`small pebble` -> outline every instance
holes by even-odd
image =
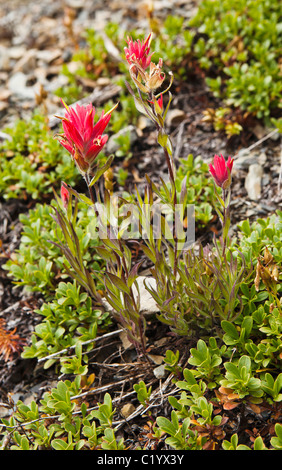
[[[122,416],[125,416],[123,417],[128,418],[135,410],[135,406],[131,403],[127,403],[122,407],[121,412]]]
[[[153,371],[154,374],[157,379],[161,379],[165,377],[165,373],[166,373],[165,369],[165,365],[163,364],[159,365],[161,366],[156,367]]]

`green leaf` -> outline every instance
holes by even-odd
[[[93,186],[99,179],[108,169],[111,165],[114,158],[114,156],[110,156],[107,161],[102,167],[98,167],[95,171],[95,173],[89,185],[89,187]]]
[[[56,450],[67,450],[69,446],[69,444],[61,439],[54,439],[51,443],[52,447]]]
[[[111,272],[106,272],[106,276],[107,275],[114,286],[118,287],[118,289],[120,289],[124,292],[128,294],[130,293],[130,290],[127,284],[120,278],[114,274],[110,273]]]
[[[27,438],[24,436],[21,440],[21,446],[22,450],[30,450],[29,446],[29,442]]]
[[[176,430],[174,426],[170,420],[164,417],[158,417],[157,419],[157,423],[160,428],[165,432],[171,435],[172,436],[174,436],[176,432]]]
[[[231,338],[235,340],[239,339],[239,335],[237,330],[233,323],[229,322],[230,321],[223,320],[221,323],[221,325],[223,329]]]
[[[277,450],[282,450],[282,425],[278,423],[276,423],[275,426],[275,432],[277,437],[272,437],[271,440],[271,445]]]

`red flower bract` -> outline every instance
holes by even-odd
[[[61,197],[63,204],[64,208],[66,209],[68,205],[69,199],[70,197],[69,192],[65,186],[64,187],[64,183],[62,183],[61,186]]]
[[[146,40],[141,40],[133,41],[131,38],[127,37],[128,48],[124,48],[126,59],[130,65],[137,64],[144,70],[149,66],[151,62],[151,58],[152,54],[149,55],[150,49],[150,45],[152,34],[150,33]]]
[[[227,162],[226,161],[222,155],[218,156],[219,155],[215,155],[214,158],[214,163],[213,161],[214,167],[211,163],[209,166],[209,170],[212,175],[214,179],[216,184],[224,189],[225,189],[230,186],[231,180],[231,174],[234,160],[229,156]]]
[[[111,117],[111,112],[104,114],[104,110],[96,124],[94,124],[95,108],[90,104],[84,107],[77,104],[75,109],[67,106],[62,99],[61,100],[66,110],[65,116],[62,118],[62,124],[64,133],[58,136],[60,143],[69,151],[82,175],[92,168],[96,157],[103,148],[108,139],[108,135],[102,135]]]
[[[163,97],[162,93],[158,99],[157,100],[154,96],[154,100],[149,100],[149,104],[150,102],[154,107],[156,113],[158,114],[162,114],[163,110]]]

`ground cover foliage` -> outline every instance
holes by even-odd
[[[0,443],[5,450],[225,450],[282,450],[281,400],[282,252],[281,169],[275,173],[269,193],[270,205],[266,218],[254,211],[249,218],[238,209],[240,174],[236,168],[236,158],[214,160],[214,153],[204,156],[185,151],[198,146],[195,140],[189,147],[189,132],[193,133],[194,115],[180,114],[181,98],[193,82],[195,91],[209,96],[201,101],[200,126],[207,126],[217,145],[223,140],[230,151],[250,143],[254,125],[281,132],[281,122],[279,118],[281,27],[278,2],[259,1],[221,2],[207,0],[200,3],[196,14],[189,21],[177,14],[159,18],[153,9],[147,9],[147,27],[123,31],[116,22],[108,22],[102,35],[93,29],[87,29],[72,58],[75,70],[65,62],[61,71],[68,81],[55,92],[61,99],[57,115],[65,118],[50,118],[46,113],[47,99],[43,91],[29,120],[20,120],[3,132],[10,137],[1,143],[0,188],[4,209],[14,208],[19,225],[15,240],[3,238],[1,264],[6,290],[17,296],[17,306],[7,304],[1,316],[0,339],[3,396],[1,406]],[[156,241],[150,229],[150,211],[156,202],[163,202],[175,217],[177,204],[194,206],[196,244],[184,250],[175,225],[168,227],[162,215],[160,236]],[[116,87],[113,96],[92,108],[89,92],[98,79]],[[93,202],[103,203],[106,209],[119,208],[119,226],[99,220],[101,232],[97,238],[97,214],[93,210]],[[82,149],[75,130],[82,130],[71,109],[90,123],[93,115],[91,151]],[[130,224],[128,207],[143,220],[131,237],[123,237]],[[10,386],[18,381],[28,391],[31,376],[33,384],[30,399],[11,392]],[[192,215],[184,211],[180,228],[188,230]],[[68,30],[71,38],[73,16],[69,13]],[[102,139],[105,130],[110,137],[106,144]],[[71,136],[77,147],[67,147]],[[94,125],[104,127],[96,136]],[[189,126],[186,138],[183,129],[186,122]]]

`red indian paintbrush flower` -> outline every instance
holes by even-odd
[[[212,175],[214,179],[216,184],[220,187],[224,189],[226,189],[230,186],[231,180],[231,174],[234,160],[229,156],[227,162],[226,161],[222,155],[221,156],[215,155],[214,158],[214,167],[211,163],[209,166],[209,170]]]
[[[80,172],[84,174],[91,170],[98,154],[102,150],[108,139],[108,135],[103,135],[103,133],[110,120],[111,113],[116,106],[106,113],[103,112],[96,124],[94,124],[95,108],[90,104],[84,107],[77,104],[75,109],[67,106],[62,99],[61,101],[66,110],[65,116],[61,118],[64,133],[59,135],[58,134],[59,141],[71,154]]]
[[[126,59],[129,65],[137,65],[144,70],[148,68],[151,62],[152,53],[149,56],[150,49],[150,45],[152,37],[152,34],[150,33],[146,40],[141,40],[134,41],[128,37],[127,40],[128,48],[126,47],[124,48]]]
[[[146,40],[140,40],[134,41],[130,38],[127,38],[128,47],[124,48],[126,59],[129,65],[129,70],[132,78],[139,89],[145,93],[151,93],[162,85],[166,75],[162,71],[163,60],[160,58],[157,65],[150,61],[153,53],[150,54],[150,45],[152,37],[152,33],[150,33]]]

